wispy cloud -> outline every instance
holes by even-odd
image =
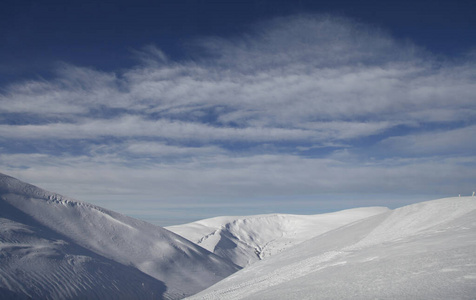
[[[280,128],[258,127],[248,127],[244,128],[211,126],[206,124],[201,123],[162,119],[156,120],[149,120],[133,115],[128,115],[123,117],[112,119],[84,119],[77,123],[54,123],[34,125],[0,125],[0,132],[2,136],[14,139],[45,139],[49,138],[62,139],[94,139],[104,137],[154,137],[167,139],[209,141],[224,141],[228,140],[261,142],[272,141],[313,139],[313,132],[309,130]]]
[[[441,155],[458,156],[471,155],[476,153],[476,141],[472,138],[476,132],[476,128],[475,124],[470,126],[454,129],[438,130],[417,134],[413,134],[402,136],[389,137],[381,141],[378,146],[386,149],[385,151],[393,152],[394,155],[407,156],[424,156]]]
[[[132,52],[141,62],[133,68],[114,72],[107,72],[65,64],[58,65],[55,78],[19,82],[3,87],[0,96],[0,167],[13,175],[63,191],[63,185],[80,198],[88,195],[137,194],[140,199],[176,197],[242,197],[350,192],[396,193],[401,192],[450,194],[470,188],[467,178],[476,178],[476,173],[467,163],[474,164],[475,143],[470,138],[476,135],[476,68],[473,56],[452,60],[435,56],[410,43],[397,40],[381,30],[345,19],[328,16],[298,15],[256,24],[242,35],[229,38],[204,38],[189,42],[190,60],[174,61],[153,44]]]

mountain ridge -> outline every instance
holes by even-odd
[[[165,229],[94,205],[49,192],[0,173],[0,298],[13,299],[132,299],[235,299],[366,299],[371,298],[390,299],[473,299],[476,291],[476,197],[455,197],[422,202],[391,210],[381,207],[358,208],[327,214],[305,216],[280,214],[232,217],[216,217]],[[246,268],[238,271],[239,267],[229,261],[245,262]],[[192,242],[211,248],[214,254]],[[187,239],[170,231],[181,232]],[[254,261],[245,261],[252,256]]]
[[[12,177],[0,173],[0,199],[3,206],[9,205],[24,214],[23,219],[27,216],[34,220],[43,227],[57,234],[60,241],[62,236],[67,238],[74,249],[81,247],[102,257],[127,267],[131,267],[163,283],[166,287],[162,297],[176,299],[193,294],[224,278],[239,268],[204,249],[173,233],[160,227],[116,213],[112,211],[90,204],[59,195],[20,181]],[[21,217],[15,219],[4,212],[2,221],[11,226],[24,225]],[[58,247],[50,241],[41,240],[34,242],[42,244],[52,252]],[[12,231],[9,232],[25,240],[25,233]],[[63,266],[73,268],[70,264]],[[14,221],[18,225],[12,225]]]
[[[428,201],[406,206],[334,229],[243,269],[188,299],[315,299],[367,299],[371,298],[386,299],[473,299],[476,292],[476,197],[456,197]]]
[[[269,214],[246,216],[224,216],[201,220],[187,224],[165,227],[214,253],[240,266],[245,267],[268,257],[276,254],[305,241],[333,229],[381,213],[386,212],[390,209],[383,207],[364,207],[344,210],[330,213],[313,215],[273,214]]]

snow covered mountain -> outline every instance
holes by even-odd
[[[380,207],[369,207],[363,208],[351,209],[333,213],[314,215],[303,215],[275,214],[237,217],[220,217],[202,220],[184,225],[172,226],[166,228],[180,235],[214,253],[233,262],[241,267],[245,267],[261,259],[274,255],[300,243],[331,230],[356,221],[365,218],[388,211],[388,208]]]
[[[189,299],[474,299],[476,294],[476,197],[461,197],[436,200],[407,206],[349,224],[323,234],[247,267],[194,296]]]
[[[277,214],[242,217],[220,217],[168,228],[187,238],[182,237],[165,229],[89,204],[51,193],[0,173],[0,299],[177,299],[189,296],[194,299],[474,299],[476,292],[476,197],[447,198],[406,206],[392,211],[381,207],[353,209],[329,214],[306,216]],[[236,272],[240,268],[229,261],[248,267]],[[205,249],[213,250],[217,255]]]
[[[77,298],[100,299],[176,299],[191,295],[211,285],[236,271],[238,267],[179,236],[165,229],[86,203],[70,199],[41,189],[0,173],[0,298],[38,299],[58,299]]]

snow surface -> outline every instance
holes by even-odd
[[[220,217],[169,228],[224,257],[220,257],[165,229],[109,211],[105,209],[48,192],[0,173],[0,299],[178,299],[186,296],[195,299],[476,299],[476,197],[447,198],[406,206],[392,211],[379,207],[355,209],[329,214],[305,216],[279,214],[244,217]],[[249,266],[237,272],[239,267],[227,260]]]
[[[240,266],[245,267],[255,262],[276,254],[323,233],[350,223],[378,214],[389,211],[384,207],[368,207],[364,208],[351,209],[333,213],[314,215],[301,215],[279,214],[233,217],[220,217],[202,220],[188,224],[166,227],[168,229],[180,235],[214,253]]]
[[[280,253],[258,262],[232,275],[213,286],[188,299],[476,299],[476,197],[462,197],[436,200],[407,206],[353,223],[325,233]]]
[[[240,268],[204,249],[165,229],[86,203],[70,199],[41,189],[0,173],[0,298],[20,298],[65,299],[69,298],[124,299],[134,298],[139,299],[178,299],[197,292],[228,276]]]

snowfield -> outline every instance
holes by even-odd
[[[325,233],[269,258],[258,262],[234,274],[189,299],[476,299],[476,197],[462,197],[436,200],[407,206],[353,223]]]
[[[278,214],[235,217],[220,217],[208,219],[182,225],[166,227],[168,229],[180,235],[214,253],[244,268],[253,263],[286,250],[291,247],[331,230],[356,221],[390,210],[384,207],[368,207],[341,211],[333,213],[314,215],[300,215]]]
[[[164,229],[96,206],[51,193],[0,173],[0,299],[179,299],[183,298],[192,299],[476,299],[476,197],[447,198],[415,204],[392,210],[382,207],[357,208],[328,214],[303,216],[281,214],[235,217],[219,217]]]
[[[193,294],[228,276],[239,268],[204,249],[167,230],[105,209],[48,192],[0,173],[0,298],[23,297],[61,299],[69,298],[124,299],[132,298],[177,299]]]

